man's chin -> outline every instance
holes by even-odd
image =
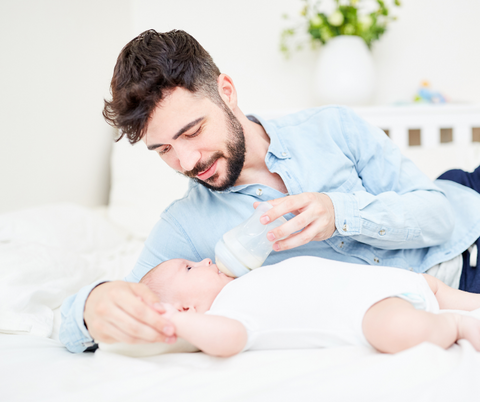
[[[211,190],[216,191],[224,191],[233,186],[233,184],[227,183],[223,183],[220,181],[218,173],[216,173],[211,177],[204,181],[196,177],[194,179],[196,182]]]

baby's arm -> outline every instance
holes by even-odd
[[[194,345],[207,354],[222,357],[232,356],[241,352],[245,346],[247,341],[247,331],[243,324],[236,320],[220,316],[202,314],[188,311],[184,312],[179,312],[170,305],[164,304],[167,310],[166,317],[175,325],[176,331],[176,335],[186,340]]]

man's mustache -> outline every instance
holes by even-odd
[[[199,162],[192,170],[183,172],[184,175],[190,178],[195,178],[199,175],[198,174],[210,168],[219,158],[224,156],[222,152],[218,151],[206,162]]]

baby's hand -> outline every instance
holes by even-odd
[[[162,314],[166,319],[171,320],[172,316],[179,313],[179,312],[172,304],[162,302],[157,304],[160,304],[166,312],[163,313]]]

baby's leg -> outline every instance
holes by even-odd
[[[433,276],[427,274],[423,274],[430,288],[435,295],[439,303],[440,309],[449,309],[471,311],[480,308],[480,294],[471,293],[452,288]]]
[[[426,341],[436,344],[446,349],[457,340],[457,320],[454,314],[434,314],[415,309],[408,301],[398,298],[389,298],[380,301],[371,307],[364,316],[362,327],[365,337],[372,346],[381,352],[388,353],[396,353],[407,349]]]

